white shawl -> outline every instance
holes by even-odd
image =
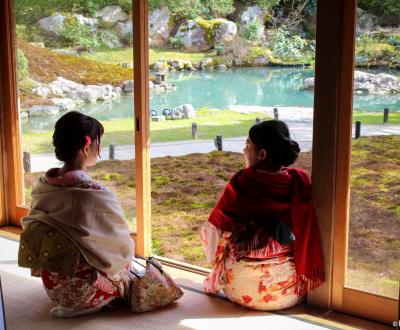
[[[129,263],[133,255],[135,245],[130,237],[130,231],[124,219],[124,215],[120,205],[114,193],[110,191],[76,188],[78,187],[62,187],[48,184],[42,178],[34,188],[31,197],[31,207],[27,216],[21,219],[21,223],[23,228],[33,221],[39,221],[47,224],[57,229],[63,234],[74,242],[87,262],[92,266],[112,276]]]

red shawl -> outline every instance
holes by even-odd
[[[322,284],[324,278],[320,238],[317,221],[311,201],[311,183],[307,173],[300,169],[288,168],[279,174],[273,174],[252,168],[246,168],[235,174],[227,185],[218,202],[210,214],[209,221],[222,231],[234,232],[236,224],[248,222],[266,223],[278,220],[282,221],[289,225],[295,237],[293,246],[297,279],[297,286],[296,291],[299,295]]]

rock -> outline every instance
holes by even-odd
[[[193,70],[193,66],[191,62],[187,60],[184,60],[179,59],[175,60],[169,60],[168,63],[170,66],[177,70]]]
[[[183,114],[182,113],[178,108],[174,108],[172,111],[171,119],[176,120],[181,119],[183,118]]]
[[[150,12],[149,19],[149,45],[152,47],[159,47],[165,45],[168,41],[170,34],[171,29],[170,18],[170,14],[167,8],[164,7],[160,9],[156,9]]]
[[[259,56],[257,57],[253,60],[252,64],[257,65],[266,65],[270,62],[270,58],[267,56]]]
[[[222,71],[227,69],[227,66],[224,64],[219,64],[215,66],[215,69],[220,70]]]
[[[165,116],[163,115],[155,115],[157,116],[152,116],[151,119],[151,121],[160,122],[162,122],[166,120]]]
[[[358,34],[359,34],[376,30],[377,24],[377,18],[374,16],[370,14],[359,8],[357,8],[356,32]]]
[[[45,46],[44,42],[30,42],[29,44],[33,46],[33,47],[40,48],[45,48]]]
[[[247,24],[252,21],[258,21],[263,24],[266,13],[260,6],[256,5],[254,6],[247,7],[247,9],[241,14],[240,19],[240,23],[242,26]]]
[[[64,22],[66,18],[66,17],[58,13],[55,13],[54,15],[40,19],[38,23],[39,28],[47,35],[50,37],[54,38],[58,38],[60,36],[60,32],[64,26]]]
[[[155,71],[168,71],[168,64],[167,62],[163,60],[159,60],[151,65],[150,68]]]
[[[70,98],[55,98],[51,99],[52,103],[56,106],[62,111],[69,111],[74,109],[79,103],[74,100]]]
[[[205,51],[211,49],[212,45],[207,43],[204,29],[194,20],[188,20],[188,21],[180,25],[179,29],[175,35],[178,38],[182,38],[184,48],[189,51]]]
[[[73,14],[79,24],[82,25],[90,27],[92,32],[97,32],[99,24],[98,19],[96,18],[91,18],[82,16],[84,15],[77,14]]]
[[[107,47],[112,48],[122,48],[123,46],[118,37],[116,34],[110,31],[105,30],[101,30],[99,34],[99,38],[103,44],[104,43]]]
[[[217,43],[228,43],[232,41],[233,41],[237,32],[237,27],[235,23],[231,21],[224,21],[217,27],[214,33],[214,42]]]
[[[127,94],[133,94],[134,87],[134,83],[133,80],[126,80],[128,81],[124,81],[121,88],[122,89],[122,93],[126,95]]]
[[[118,22],[115,27],[115,29],[118,35],[123,38],[128,38],[126,37],[132,36],[132,23],[131,21],[127,21],[125,22]]]
[[[59,113],[60,109],[58,106],[40,105],[35,105],[37,106],[32,106],[32,107],[28,109],[28,117],[44,117],[51,116],[55,115]]]
[[[304,80],[303,87],[305,89],[313,89],[314,87],[314,79],[313,77],[311,78],[307,78]]]
[[[59,76],[56,80],[49,84],[49,89],[50,87],[52,93],[58,96],[65,98],[70,98],[77,101],[75,102],[81,102],[94,103],[98,101],[102,101],[110,99],[119,96],[114,87],[106,84],[102,85],[85,85],[81,84],[65,79]]]
[[[77,49],[73,48],[65,48],[61,49],[55,49],[51,50],[54,51],[54,52],[63,54],[67,55],[78,56],[78,52],[79,53]]]
[[[180,106],[179,106],[172,109],[172,119],[192,118],[196,117],[196,112],[192,105],[190,104],[185,104]]]
[[[214,62],[212,58],[208,57],[209,58],[206,58],[200,61],[199,66],[199,68],[203,70],[205,69],[209,69],[214,67]]]
[[[43,98],[47,98],[47,95],[50,93],[51,89],[46,85],[40,85],[38,86],[33,88],[32,91],[32,92],[38,96],[42,97]]]
[[[358,94],[366,93],[373,94],[379,94],[400,93],[400,83],[399,79],[395,76],[383,73],[377,74],[372,74],[364,72],[359,71],[355,71],[354,76],[354,92]],[[314,78],[306,78],[302,86],[306,89],[310,89],[314,88]]]
[[[125,62],[123,63],[119,63],[120,66],[124,68],[131,68],[132,70],[133,66],[133,63],[131,62]]]
[[[116,22],[121,21],[125,21],[129,19],[129,16],[124,12],[120,6],[107,6],[102,9],[98,11],[96,11],[95,16],[96,17],[101,17],[103,24],[104,22],[106,26],[113,26]]]

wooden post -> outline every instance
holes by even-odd
[[[30,152],[23,152],[23,162],[24,172],[26,173],[30,173],[31,171],[31,165]]]
[[[384,124],[388,123],[389,115],[389,108],[385,108],[384,111],[384,115],[383,122]]]
[[[193,139],[197,139],[198,135],[197,130],[197,123],[192,123],[192,137]]]
[[[279,120],[278,108],[274,108],[273,110],[274,120]]]
[[[150,137],[149,104],[149,78],[148,27],[148,0],[133,0],[132,21],[133,28],[134,72],[134,103],[135,125],[135,157],[136,179],[136,216],[137,224],[136,247],[136,253],[146,256],[151,255],[151,192],[150,169]]]
[[[115,158],[115,146],[114,144],[110,144],[109,147],[109,160],[114,160]]]
[[[216,135],[216,137],[214,141],[216,147],[218,151],[223,151],[222,136],[220,135]]]
[[[261,122],[260,118],[256,118],[255,121],[256,125],[257,124]]]
[[[355,139],[359,139],[361,134],[361,123],[360,121],[356,121],[355,130]]]

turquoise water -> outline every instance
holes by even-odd
[[[196,108],[205,107],[209,108],[226,109],[233,105],[279,106],[286,107],[313,107],[313,91],[302,89],[304,79],[314,76],[313,69],[295,68],[239,68],[225,71],[206,71],[170,73],[167,77],[167,82],[177,86],[177,91],[159,92],[152,92],[150,98],[150,108],[161,114],[164,108],[172,108],[189,102]],[[99,104],[90,104],[84,105],[78,110],[102,120],[117,118],[124,118],[133,117],[133,97],[124,97]],[[387,107],[392,111],[400,111],[400,94],[395,95],[354,95],[354,111],[381,111]],[[48,119],[32,119],[23,122],[23,130],[44,130],[53,129],[55,122],[59,116],[55,116]]]

